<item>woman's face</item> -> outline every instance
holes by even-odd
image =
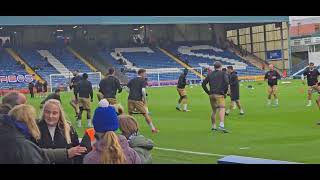
[[[58,105],[52,104],[54,103],[49,103],[44,109],[44,119],[47,125],[50,126],[55,127],[58,123],[60,117],[60,113]]]

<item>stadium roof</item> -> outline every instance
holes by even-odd
[[[132,24],[196,24],[219,23],[261,23],[284,22],[289,22],[289,16],[0,16],[0,25],[109,25]]]

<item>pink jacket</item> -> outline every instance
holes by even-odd
[[[141,164],[141,160],[138,153],[131,148],[130,148],[127,140],[125,136],[121,135],[118,135],[119,141],[119,142],[124,153],[126,158],[127,164]],[[85,164],[101,164],[101,153],[103,150],[102,146],[103,142],[101,141],[99,141],[92,146],[94,146],[94,150],[93,150],[86,155],[83,162]]]

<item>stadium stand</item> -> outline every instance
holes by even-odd
[[[131,47],[127,48],[115,48],[111,50],[102,50],[99,54],[105,58],[111,64],[120,71],[126,69],[125,75],[127,75],[129,79],[136,77],[136,72],[139,68],[143,68],[147,70],[148,77],[149,81],[149,85],[157,85],[157,83],[163,85],[171,85],[175,84],[181,72],[182,66],[165,54],[156,48],[144,47]],[[189,80],[195,80],[200,79],[194,74],[189,72],[188,77]]]
[[[193,67],[207,67],[212,66],[215,60],[221,61],[224,66],[233,65],[237,72],[239,76],[250,76],[261,75],[265,73],[253,65],[248,63],[242,59],[238,56],[234,54],[229,51],[218,48],[210,45],[204,44],[205,45],[190,43],[190,42],[183,45],[179,44],[174,44],[164,47],[169,51],[176,55],[186,63]]]
[[[26,75],[28,74],[23,67],[14,60],[5,50],[0,48],[0,68],[1,66],[0,76],[17,75]],[[1,83],[1,89],[20,88],[26,88],[27,86],[27,84],[25,83],[12,82],[8,83]],[[2,82],[2,79],[1,80]]]
[[[46,59],[37,52],[37,49],[33,48],[19,48],[15,49],[24,60],[26,60],[29,65],[34,68],[34,67],[38,66],[41,68],[38,70],[36,69],[35,71],[43,78],[49,82],[49,75],[52,74],[57,74],[59,73],[57,69],[52,66]]]

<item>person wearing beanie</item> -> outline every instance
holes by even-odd
[[[114,107],[110,105],[106,99],[102,99],[99,103],[99,107],[95,110],[92,123],[93,123],[94,138],[93,142],[96,141],[92,147],[92,151],[87,154],[84,158],[84,164],[103,164],[103,155],[105,151],[111,151],[105,148],[111,148],[106,145],[110,144],[105,137],[105,133],[117,131],[119,127],[119,123],[116,111]],[[117,135],[118,139],[117,140],[121,147],[126,159],[125,164],[141,164],[141,160],[138,153],[128,146],[129,144],[125,136],[121,135]],[[90,142],[85,145],[87,147],[91,145]],[[86,144],[83,141],[82,144]]]

